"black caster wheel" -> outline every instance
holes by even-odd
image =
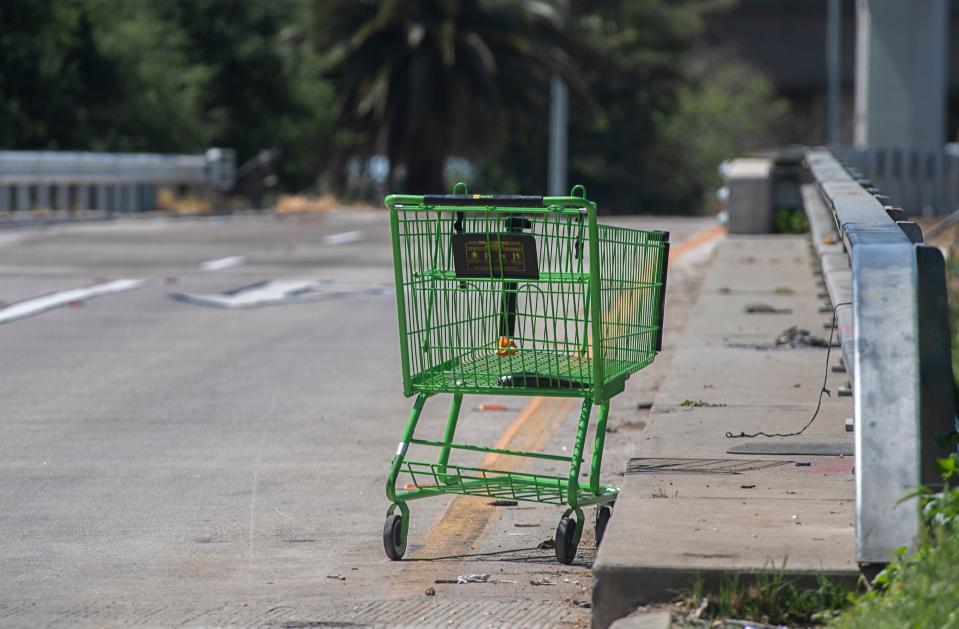
[[[573,518],[567,517],[563,517],[560,521],[555,533],[555,553],[558,561],[563,564],[568,565],[573,562],[577,551],[576,530],[577,523]]]
[[[387,555],[391,560],[396,561],[401,560],[406,550],[406,539],[402,537],[402,516],[394,514],[387,516],[383,532],[383,539],[385,551]]]
[[[596,508],[595,529],[595,534],[596,546],[598,549],[600,545],[605,532],[606,527],[611,516],[612,510],[611,506],[607,505],[601,505]]]

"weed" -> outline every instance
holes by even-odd
[[[905,547],[898,549],[895,559],[873,581],[871,591],[855,599],[855,606],[836,620],[835,626],[847,629],[911,626],[920,627],[943,627],[959,625],[959,608],[955,605],[959,598],[959,488],[950,488],[949,482],[959,476],[959,456],[953,454],[939,463],[944,482],[943,490],[935,492],[921,486],[908,497],[918,496],[923,525],[922,537],[917,549],[911,555]]]
[[[684,606],[687,611],[692,611],[697,620],[708,621],[723,618],[747,619],[774,624],[805,625],[823,623],[833,618],[848,605],[851,598],[857,591],[856,583],[848,580],[833,581],[821,575],[816,577],[815,584],[811,586],[803,585],[798,578],[785,576],[785,561],[782,567],[746,576],[730,575],[721,578],[718,591],[714,593],[706,591],[701,580],[694,583],[692,590],[684,598]]]

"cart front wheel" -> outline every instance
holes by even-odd
[[[567,565],[571,564],[575,557],[577,549],[576,531],[577,523],[573,518],[567,517],[563,517],[560,521],[555,533],[555,551],[557,559],[560,563]]]
[[[601,505],[596,508],[595,531],[595,538],[597,550],[599,548],[612,512],[611,506],[607,505]]]
[[[402,535],[402,516],[393,514],[387,516],[383,533],[383,539],[385,551],[387,555],[391,560],[396,561],[401,560],[405,553],[406,549],[406,540]]]

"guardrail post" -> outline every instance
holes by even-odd
[[[919,531],[919,518],[915,499],[899,502],[921,482],[921,432],[918,420],[920,412],[919,343],[916,333],[919,310],[915,293],[917,282],[917,264],[914,245],[904,244],[864,244],[854,247],[852,261],[855,341],[854,351],[856,470],[856,535],[857,557],[860,564],[883,563],[891,560],[897,547],[914,543]]]
[[[16,189],[17,213],[28,213],[31,209],[30,190],[30,186],[26,184],[19,184]]]
[[[140,200],[138,192],[138,186],[134,184],[125,186],[125,192],[127,211],[132,212],[140,212]]]
[[[76,200],[77,210],[83,211],[90,209],[90,194],[91,190],[89,185],[85,184],[77,185],[76,192]]]
[[[67,211],[69,203],[68,199],[69,195],[69,187],[65,184],[59,184],[55,186],[54,195],[54,204],[53,209],[60,211]]]
[[[937,443],[937,437],[954,429],[956,425],[949,319],[949,309],[944,260],[941,251],[936,247],[922,245],[916,247],[918,278],[917,288],[918,300],[921,405],[922,481],[924,485],[932,485],[940,482],[941,477],[936,465],[936,460],[949,455],[951,449]]]
[[[49,184],[45,183],[40,183],[36,189],[36,208],[42,210],[51,210],[51,197],[50,192],[51,192]]]
[[[109,195],[108,188],[105,184],[100,183],[96,185],[95,194],[94,209],[102,210],[108,212],[110,211]]]

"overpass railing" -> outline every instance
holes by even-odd
[[[931,150],[925,150],[896,147],[858,147],[846,146],[835,149],[835,155],[855,169],[912,214],[941,214],[959,210],[959,144],[949,144],[942,148]]]
[[[63,212],[98,210],[108,213],[150,210],[155,208],[157,188],[185,189],[202,194],[230,189],[233,185],[235,170],[235,152],[231,149],[212,148],[200,155],[177,155],[42,151],[0,151],[0,218],[26,218],[33,210],[55,210]]]
[[[804,153],[808,182],[802,189],[805,210],[810,219],[813,242],[821,261],[825,286],[837,314],[843,356],[852,377],[855,412],[856,550],[859,564],[888,562],[898,547],[912,545],[919,532],[919,516],[915,501],[901,499],[921,483],[932,484],[938,477],[934,461],[947,452],[936,444],[935,436],[955,427],[952,374],[944,260],[938,248],[923,245],[921,230],[873,184],[854,168],[845,166],[827,149],[809,149]]]

